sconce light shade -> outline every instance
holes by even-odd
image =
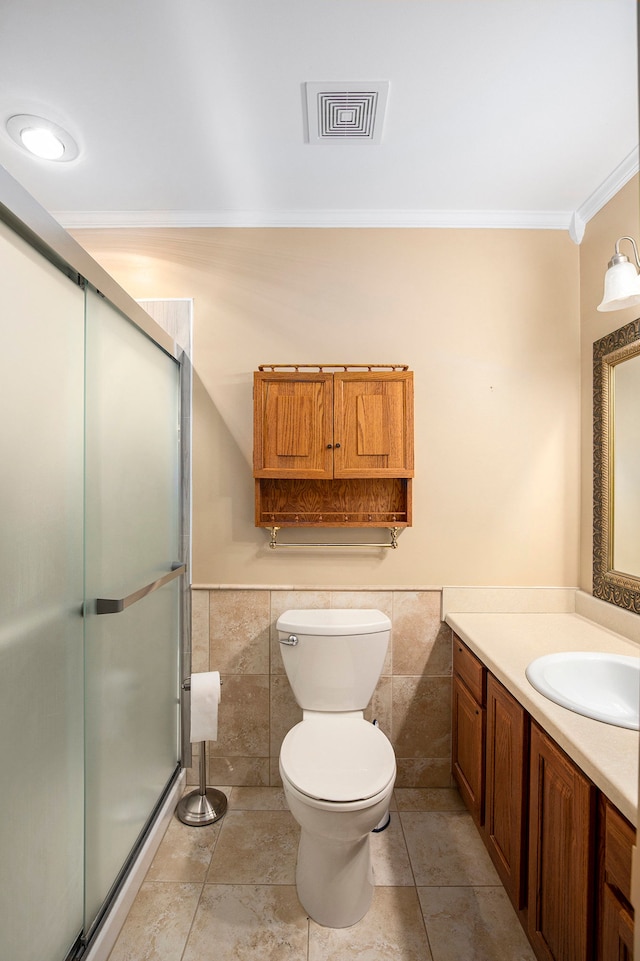
[[[628,307],[640,305],[640,276],[638,272],[640,268],[640,262],[638,258],[638,250],[634,240],[629,237],[624,237],[616,241],[614,255],[608,265],[608,269],[605,276],[603,301],[597,306],[598,311],[612,311]],[[620,253],[619,246],[622,240],[627,240],[632,244],[638,270],[626,256]]]

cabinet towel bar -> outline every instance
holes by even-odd
[[[370,548],[383,549],[397,549],[398,545],[398,536],[400,528],[396,527],[389,528],[390,541],[388,543],[356,542],[333,543],[329,542],[297,542],[277,543],[277,534],[280,529],[279,527],[269,527],[265,529],[270,532],[270,539],[269,546],[271,549],[290,548],[335,548],[339,549],[344,548],[350,549],[355,548],[372,549]]]

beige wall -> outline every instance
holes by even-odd
[[[135,298],[194,297],[194,584],[365,586],[514,585],[575,585],[578,579],[580,458],[579,437],[579,250],[563,231],[372,229],[140,229],[73,232],[79,241]],[[414,527],[402,533],[397,552],[269,552],[266,533],[253,527],[251,372],[261,363],[407,363],[416,372],[416,476],[414,486]]]
[[[581,517],[580,586],[590,593],[592,585],[592,547],[593,487],[592,468],[593,434],[592,429],[593,393],[593,342],[640,316],[640,308],[600,313],[596,309],[602,298],[604,273],[614,250],[615,241],[623,236],[631,236],[638,242],[640,238],[640,210],[639,183],[637,175],[588,223],[580,250],[581,355]],[[621,251],[632,258],[630,245],[624,244]]]

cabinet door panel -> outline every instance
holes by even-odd
[[[482,825],[484,812],[484,765],[485,711],[475,700],[458,677],[454,676],[452,686],[453,728],[452,746],[453,766],[453,773],[460,790],[461,795],[467,807],[478,825]]]
[[[528,917],[528,934],[537,956],[544,961],[587,961],[593,950],[593,924],[595,789],[583,774],[536,724],[531,725]]]
[[[526,776],[525,772],[527,727],[525,710],[492,675],[487,676],[487,728],[485,818],[486,843],[500,877],[516,909],[523,908],[525,889],[524,878],[525,854]]]
[[[411,372],[367,373],[334,373],[334,473],[335,477],[380,476],[413,477],[413,376]]]
[[[602,916],[601,920],[602,928],[599,952],[599,961],[633,961],[633,919],[626,907],[622,902],[618,900],[610,886],[605,883],[602,898]]]
[[[267,477],[329,478],[333,477],[332,420],[332,374],[312,373],[273,373],[257,372],[254,377],[254,477]]]

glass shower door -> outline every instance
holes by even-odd
[[[2,816],[0,820],[0,958],[15,961],[45,961],[64,958],[83,928],[83,670],[82,569],[84,292],[0,222],[0,326],[2,331],[3,365],[0,381],[1,422],[0,491],[0,769],[2,773]]]
[[[86,305],[85,649],[86,745],[86,805],[85,933],[94,925],[103,904],[178,764],[180,579],[175,569],[179,560],[179,365],[93,290],[88,290]]]

